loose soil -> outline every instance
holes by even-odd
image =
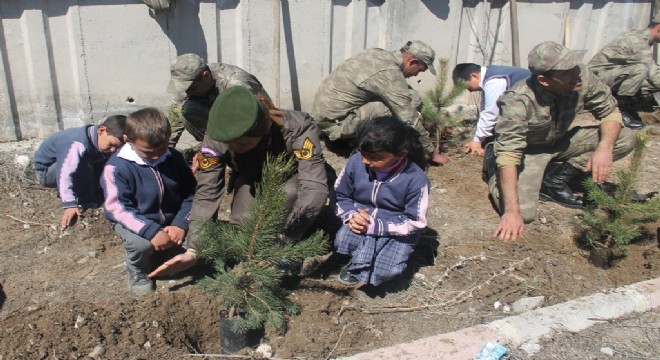
[[[405,276],[379,289],[368,288],[355,290],[340,286],[335,279],[342,261],[333,256],[305,279],[292,283],[292,299],[301,306],[300,313],[289,318],[285,329],[267,329],[261,341],[271,345],[277,358],[324,359],[347,355],[487,322],[511,315],[493,307],[496,302],[509,304],[522,297],[543,295],[547,306],[608,289],[660,276],[660,250],[655,236],[657,224],[648,225],[649,236],[630,246],[629,254],[608,270],[594,266],[589,260],[589,252],[575,245],[573,224],[582,212],[550,203],[540,203],[537,221],[527,226],[525,239],[506,244],[492,237],[499,218],[487,199],[487,188],[481,179],[481,159],[463,155],[458,147],[447,149],[454,162],[446,166],[431,168],[428,174],[432,183],[428,228],[411,259]],[[199,290],[194,284],[207,269],[202,268],[190,275],[177,279],[159,281],[157,293],[138,298],[128,294],[121,242],[109,227],[100,210],[90,210],[72,227],[64,231],[57,229],[60,212],[56,191],[39,187],[30,168],[17,164],[17,155],[32,155],[38,144],[35,140],[2,145],[0,156],[0,231],[5,234],[0,241],[0,359],[75,359],[91,356],[109,359],[164,359],[187,358],[189,354],[221,354],[219,314],[222,309],[217,299]],[[660,130],[655,114],[647,114],[648,131],[652,136],[638,192],[657,191],[660,187]],[[339,171],[346,157],[327,151],[329,164]],[[571,341],[570,347],[580,348]]]

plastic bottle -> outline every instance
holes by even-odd
[[[507,353],[507,349],[503,346],[496,342],[492,341],[486,344],[474,358],[474,360],[499,360]]]

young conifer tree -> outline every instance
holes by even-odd
[[[589,202],[583,218],[576,224],[580,234],[579,238],[586,246],[597,249],[608,249],[612,252],[614,257],[624,256],[628,250],[626,245],[642,236],[642,226],[660,219],[660,199],[656,197],[635,202],[635,188],[641,174],[648,135],[637,134],[635,138],[635,145],[628,168],[616,170],[614,175],[617,183],[616,189],[613,194],[597,184],[591,179],[585,181],[586,194]]]
[[[233,326],[234,331],[241,332],[259,328],[265,324],[277,328],[282,327],[284,314],[292,314],[298,312],[298,307],[288,297],[290,291],[282,286],[282,274],[279,268],[301,262],[306,258],[326,254],[328,246],[328,237],[320,229],[304,240],[295,243],[281,244],[279,238],[288,215],[283,186],[295,169],[295,161],[282,155],[276,158],[269,158],[263,170],[261,181],[256,188],[255,203],[250,208],[247,216],[237,225],[211,220],[204,221],[195,229],[198,240],[198,256],[213,263],[217,272],[214,276],[203,279],[199,284],[203,289],[217,295],[227,309],[229,318],[235,320]]]
[[[443,109],[454,103],[452,102],[468,88],[463,82],[456,84],[449,90],[449,72],[448,59],[438,59],[439,64],[437,78],[435,87],[427,92],[425,97],[422,100],[422,110],[421,108],[422,121],[429,132],[435,135],[436,141],[436,149],[440,150],[442,134],[447,130],[459,126],[462,116],[460,112],[453,115]],[[451,138],[450,142],[461,140]]]

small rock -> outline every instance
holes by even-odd
[[[270,345],[266,344],[260,344],[255,351],[255,355],[259,356],[261,358],[270,359],[272,356],[272,348]]]
[[[25,229],[29,229],[31,228],[30,224],[23,224],[23,228]]]
[[[446,193],[447,191],[447,189],[443,188],[439,188],[441,189],[437,189],[436,191],[441,194]]]
[[[159,326],[159,322],[155,320],[153,321],[152,322],[152,327],[156,327],[157,328]]]
[[[414,274],[414,279],[421,281],[425,281],[426,278],[424,274],[418,273]]]
[[[511,311],[511,309],[509,305],[505,305],[502,307],[502,311],[505,313],[510,313]]]
[[[150,341],[148,341],[144,343],[143,346],[146,349],[150,349],[152,345],[151,346]]]
[[[24,168],[30,165],[30,159],[28,155],[15,155],[14,161],[16,165],[20,166]]]
[[[537,353],[541,350],[541,346],[537,343],[533,342],[527,342],[520,347],[524,351],[529,355],[533,355]]]
[[[495,309],[499,309],[502,305],[503,304],[499,301],[496,301],[493,305]]]
[[[541,217],[540,220],[540,221],[542,224],[546,224],[547,223],[547,219],[545,217]]]
[[[77,264],[82,264],[86,263],[89,259],[88,257],[84,257],[80,259],[77,262]]]
[[[76,321],[74,325],[74,329],[75,327],[76,329],[82,327],[86,322],[86,318],[81,315],[78,315]]]
[[[534,297],[528,297],[522,298],[516,301],[512,305],[512,309],[514,313],[521,313],[535,309],[542,305],[545,300],[545,296],[538,296]]]
[[[93,349],[93,351],[88,354],[89,357],[95,359],[100,359],[103,355],[105,352],[104,346],[98,345]]]
[[[604,348],[600,348],[600,352],[609,356],[613,356],[614,354],[614,350],[612,348],[608,347],[602,347]]]
[[[88,254],[89,257],[92,258],[97,258],[98,255],[96,251],[89,251]]]

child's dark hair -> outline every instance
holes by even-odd
[[[171,133],[171,128],[168,119],[164,113],[158,109],[154,108],[145,108],[129,114],[126,120],[126,125],[125,134],[128,139],[133,142],[138,140],[142,140],[152,147],[158,147],[169,140]]]
[[[358,145],[358,150],[363,153],[374,153],[384,151],[396,155],[401,155],[404,151],[408,151],[408,158],[424,170],[428,168],[428,163],[425,152],[419,139],[421,134],[410,125],[392,116],[376,118],[366,122],[359,128],[357,133]]]
[[[454,83],[458,83],[460,81],[469,81],[472,73],[481,73],[481,66],[473,63],[462,63],[456,65],[452,73],[452,78]]]
[[[108,134],[117,138],[123,143],[123,136],[125,132],[125,128],[127,116],[123,115],[114,115],[106,118],[100,125],[105,127]]]

